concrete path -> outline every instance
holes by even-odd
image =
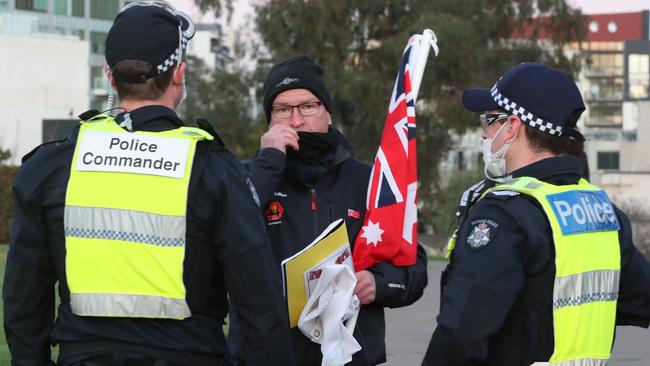
[[[429,277],[429,284],[422,298],[410,307],[398,309],[386,309],[387,331],[386,341],[387,345],[387,354],[388,362],[384,365],[393,366],[419,366],[435,326],[435,317],[438,313],[439,303],[439,286],[440,274],[446,262],[430,261],[428,269]],[[610,366],[650,366],[650,330],[634,327],[619,327],[617,331],[617,337]]]

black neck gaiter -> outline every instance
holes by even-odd
[[[326,133],[308,132],[298,132],[299,138],[299,151],[288,148],[287,153],[287,162],[285,170],[285,175],[294,182],[310,189],[315,187],[320,178],[331,166],[334,160],[336,149],[339,143],[339,137],[330,130]]]

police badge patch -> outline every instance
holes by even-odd
[[[467,239],[469,246],[475,249],[484,247],[496,236],[496,232],[498,228],[499,224],[489,219],[481,219],[470,222],[474,226],[471,233]]]

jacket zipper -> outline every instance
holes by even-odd
[[[317,197],[316,188],[313,188],[309,191],[311,191],[311,210],[313,213],[313,224],[314,238],[320,234],[318,229],[319,229],[318,217],[317,206]]]

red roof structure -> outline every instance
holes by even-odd
[[[585,25],[587,32],[585,41],[590,42],[621,42],[631,40],[646,40],[650,39],[648,35],[650,31],[649,18],[649,10],[635,12],[586,15],[587,19]],[[541,26],[549,22],[549,17],[534,18],[532,23],[524,24],[524,29],[516,33],[512,38],[519,39],[524,39],[530,37],[533,31],[531,24],[536,23]],[[549,39],[552,37],[548,33],[549,27],[547,26],[539,30],[539,39]]]
[[[629,40],[644,40],[644,11],[639,12],[587,15],[589,19],[587,23],[588,30],[586,40],[590,42],[619,42]]]

